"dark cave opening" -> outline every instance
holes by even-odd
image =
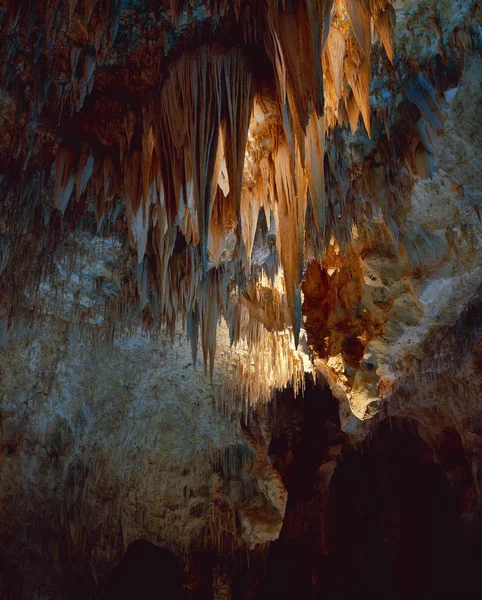
[[[269,409],[269,421],[272,437],[269,452],[273,465],[281,475],[288,492],[288,499],[285,518],[280,538],[272,543],[269,550],[265,576],[261,580],[257,596],[258,600],[267,600],[273,598],[312,598],[316,583],[315,565],[323,553],[324,536],[322,531],[323,521],[321,517],[326,510],[325,504],[326,494],[323,488],[323,478],[320,472],[335,465],[339,454],[346,445],[345,436],[340,427],[338,404],[327,387],[315,383],[307,376],[304,395],[296,397],[291,389],[284,390],[274,401]]]
[[[146,540],[140,539],[130,544],[125,554],[117,565],[112,573],[105,592],[103,596],[104,600],[131,600],[135,599],[144,600],[179,600],[183,599],[182,586],[182,577],[179,563],[175,556],[169,550],[158,547]]]
[[[330,500],[331,551],[325,561],[325,586],[331,598],[350,598],[360,594],[376,598],[466,598],[475,597],[472,560],[457,509],[457,497],[431,447],[422,438],[416,423],[406,420],[388,420],[381,423],[377,436],[361,451],[349,453],[337,468],[333,478]]]
[[[261,579],[257,600],[303,598],[317,600],[337,600],[361,598],[397,599],[478,598],[475,577],[479,567],[463,530],[457,486],[449,484],[444,448],[461,447],[454,430],[444,430],[440,452],[434,452],[416,422],[402,418],[382,421],[375,436],[361,447],[349,447],[341,430],[336,403],[328,389],[308,382],[304,398],[295,398],[288,390],[280,395],[271,410],[272,439],[270,453],[274,465],[282,476],[288,491],[288,502],[285,520],[280,537],[269,549],[266,572]],[[464,456],[458,461],[468,467]]]

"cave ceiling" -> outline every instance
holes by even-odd
[[[212,380],[219,347],[229,393],[252,404],[290,383],[300,390],[305,370],[315,370],[327,378],[347,411],[346,426],[375,415],[400,379],[406,349],[412,356],[443,312],[466,302],[475,292],[480,276],[480,175],[469,173],[463,151],[480,157],[480,148],[470,133],[465,149],[457,148],[457,118],[471,119],[474,131],[481,115],[461,105],[459,85],[464,69],[475,72],[480,64],[465,58],[478,52],[480,10],[477,3],[461,2],[456,16],[446,1],[437,4],[381,0],[148,1],[96,0],[26,2],[11,0],[1,6],[0,187],[0,310],[5,337],[45,320],[61,322],[100,343],[140,330],[149,335],[188,335],[195,365],[199,347],[207,376]],[[463,93],[476,96],[475,84],[467,77]]]

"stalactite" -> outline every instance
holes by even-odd
[[[143,3],[101,0],[35,3],[28,18],[23,0],[14,0],[16,15],[0,13],[9,44],[0,44],[2,71],[0,166],[0,342],[37,335],[37,324],[57,325],[64,340],[70,337],[72,351],[84,356],[87,339],[98,345],[132,333],[124,369],[114,372],[116,411],[124,409],[125,374],[141,332],[157,342],[144,344],[154,364],[134,374],[142,398],[126,416],[126,445],[137,453],[139,435],[151,443],[136,410],[149,403],[154,414],[165,407],[147,397],[151,370],[165,374],[155,386],[163,398],[169,380],[186,388],[194,380],[195,392],[182,404],[173,392],[172,412],[202,434],[192,444],[205,445],[204,428],[212,423],[197,412],[199,398],[249,420],[251,406],[271,400],[274,390],[290,386],[300,394],[312,359],[339,392],[342,417],[346,402],[367,391],[383,401],[394,389],[386,356],[397,368],[407,357],[386,350],[402,329],[414,338],[429,319],[425,306],[437,308],[433,328],[445,319],[436,296],[451,292],[451,271],[465,264],[477,229],[471,225],[474,191],[445,166],[429,183],[419,180],[433,177],[436,157],[444,154],[446,113],[462,68],[461,52],[476,46],[475,19],[463,30],[440,32],[440,54],[406,66],[400,42],[394,57],[394,8],[384,0],[288,1],[207,0],[201,4],[179,0],[150,5],[146,15]],[[156,503],[170,507],[149,529],[184,553],[194,539],[211,550],[229,553],[239,541],[240,524],[231,505],[231,488],[219,491],[220,478],[202,482],[208,500],[199,519],[189,485],[179,494],[180,508],[173,502],[173,470],[159,468],[151,456],[163,454],[156,436],[144,464],[126,474],[123,448],[115,447],[124,497],[111,490],[119,512],[94,529],[94,541],[104,553],[118,536],[127,545],[135,529],[153,520],[140,513],[136,526],[126,509],[140,503],[139,481],[153,474]],[[103,450],[79,446],[80,458],[64,470],[70,482],[61,503],[61,530],[74,550],[72,562],[89,562],[88,515],[79,513],[83,494],[99,505],[93,482],[106,482]],[[234,470],[235,454],[207,447],[185,466],[194,479]],[[411,191],[437,190],[440,179],[447,182],[447,205],[417,222],[427,203]],[[84,405],[79,417],[72,415],[72,438],[93,430]],[[22,350],[28,367],[42,370],[36,394],[43,394],[43,358]],[[443,220],[459,195],[464,218],[454,215],[455,226]],[[55,537],[52,542],[52,563],[60,565],[64,548]],[[354,432],[368,415],[359,410],[344,427]],[[184,330],[190,340],[194,373],[184,347],[177,344]],[[171,372],[161,361],[179,353],[181,365]],[[96,347],[93,354],[104,378],[103,348]],[[271,492],[242,472],[260,496]],[[35,39],[36,63],[22,47]],[[61,368],[58,397],[69,372]],[[197,364],[201,347],[207,381]],[[91,396],[104,400],[94,380]],[[407,359],[422,353],[414,343]],[[182,437],[174,443],[177,452],[185,449]],[[428,290],[422,307],[416,294]],[[460,287],[475,273],[467,269]],[[47,460],[58,459],[47,445]],[[120,17],[121,36],[113,42]],[[228,435],[238,435],[237,422]]]
[[[347,56],[345,62],[345,75],[347,80],[351,87],[355,100],[362,115],[364,124],[369,137],[370,135],[370,114],[369,95],[370,73],[370,63],[369,56],[360,51],[360,47],[349,39],[347,47]]]
[[[298,150],[295,171],[293,174],[290,152],[286,144],[279,147],[274,156],[274,169],[271,195],[275,198],[274,207],[274,215],[277,233],[277,249],[283,269],[286,286],[286,290],[296,344],[298,343],[300,320],[298,309],[304,259],[303,252],[304,219],[306,210],[306,196],[307,186],[301,165],[301,158]]]
[[[343,35],[337,27],[332,27],[328,36],[326,46],[326,52],[328,59],[329,68],[337,98],[341,98],[342,94],[344,76],[343,75],[343,63],[345,55],[345,40]]]
[[[307,129],[306,142],[306,168],[310,198],[312,206],[314,219],[317,227],[320,238],[324,238],[325,230],[325,196],[324,173],[324,144],[325,124],[323,118],[312,115]]]
[[[222,316],[228,320],[233,343],[245,339],[259,358],[263,350],[256,348],[261,339],[269,339],[275,354],[285,352],[279,345],[292,337],[297,346],[301,324],[301,286],[305,264],[305,235],[308,228],[317,255],[339,223],[332,220],[332,198],[325,175],[325,134],[347,118],[354,131],[361,111],[366,129],[370,131],[369,83],[370,75],[371,17],[392,61],[393,57],[391,32],[394,25],[392,8],[386,1],[345,0],[264,1],[255,7],[243,2],[209,1],[204,18],[220,27],[224,19],[236,33],[234,42],[194,43],[181,54],[173,50],[181,37],[190,35],[187,3],[170,0],[165,21],[157,31],[166,63],[155,63],[146,95],[133,102],[120,96],[110,117],[90,130],[86,105],[106,75],[101,68],[114,42],[122,6],[115,0],[108,2],[69,3],[66,7],[70,35],[75,42],[67,57],[69,76],[62,102],[69,100],[78,130],[65,137],[56,154],[54,204],[65,214],[73,197],[79,206],[87,199],[94,204],[98,232],[117,214],[125,214],[126,228],[117,220],[116,229],[126,233],[135,256],[135,278],[123,287],[117,318],[129,319],[129,328],[141,313],[144,326],[174,328],[178,319],[188,324],[195,359],[198,330],[208,371],[213,372],[217,323]],[[265,274],[278,275],[283,276],[283,315],[264,304],[268,293],[251,294]],[[268,230],[274,232],[276,253],[255,248],[262,208]],[[420,105],[419,95],[428,96],[422,81],[407,88],[406,94]],[[55,13],[49,12],[48,26],[52,40],[61,35]],[[421,138],[427,148],[428,130],[421,128]],[[256,45],[259,61],[253,57],[252,44]],[[274,293],[273,282],[262,286]],[[310,223],[305,223],[308,202]],[[283,324],[286,336],[281,335],[279,323]]]
[[[64,213],[66,209],[73,191],[75,180],[75,155],[72,149],[63,146],[57,153],[56,164],[55,169],[56,173],[56,177],[54,193],[54,205]]]
[[[352,133],[353,133],[357,130],[360,113],[360,109],[357,103],[353,94],[350,95],[347,101],[347,110],[350,126]]]
[[[356,38],[361,48],[366,55],[369,55],[371,46],[370,14],[369,5],[369,0],[344,0],[345,6]]]
[[[372,13],[374,20],[376,30],[383,44],[389,60],[393,63],[394,59],[394,48],[393,33],[395,29],[395,25],[396,15],[395,10],[391,4],[382,0],[381,5],[372,7]]]

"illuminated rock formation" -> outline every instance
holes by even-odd
[[[228,316],[228,304],[258,282],[263,271],[272,279],[276,269],[283,273],[287,309],[285,327],[289,327],[297,345],[301,323],[301,285],[305,262],[305,229],[316,228],[316,244],[324,248],[333,228],[325,218],[324,153],[325,130],[347,121],[347,106],[356,106],[370,131],[369,94],[372,21],[392,60],[394,12],[389,3],[288,2],[285,6],[271,0],[259,3],[210,2],[196,7],[181,1],[157,10],[157,15],[134,3],[130,9],[118,2],[69,4],[41,3],[31,12],[26,5],[10,2],[4,11],[5,103],[3,122],[7,133],[4,148],[5,190],[15,190],[5,209],[6,253],[4,272],[4,308],[12,319],[21,308],[18,298],[32,287],[35,295],[40,265],[21,276],[12,274],[18,259],[38,256],[49,242],[61,247],[67,222],[77,230],[81,216],[94,212],[99,234],[110,236],[121,227],[133,250],[131,273],[137,280],[137,290],[128,289],[111,319],[125,323],[142,312],[145,328],[174,327],[177,320],[190,321],[190,335],[196,337],[200,326],[205,359],[212,373],[218,315]],[[254,266],[252,254],[261,207],[268,223],[274,219],[277,264],[269,269],[260,257]],[[239,339],[241,311],[233,308],[228,319],[234,343]],[[138,19],[146,19],[140,40],[131,30]],[[24,60],[39,66],[30,73],[19,71]],[[25,40],[39,35],[39,47],[33,47]],[[17,241],[24,232],[29,252]],[[7,59],[12,52],[21,54],[15,64]],[[132,59],[142,64],[141,73],[129,63]],[[27,215],[19,215],[19,200]],[[311,209],[305,223],[308,197]]]
[[[479,402],[481,396],[482,185],[480,163],[481,10],[477,2],[389,0],[44,0],[34,3],[5,0],[0,6],[0,339],[1,454],[0,575],[8,598],[33,597],[40,585],[45,598],[99,597],[124,551],[138,539],[169,548],[180,561],[185,597],[253,597],[267,598],[290,589],[273,575],[294,556],[297,585],[318,595],[324,582],[335,599],[334,583],[311,555],[299,560],[311,542],[337,573],[350,543],[333,503],[346,507],[351,488],[372,501],[364,483],[353,483],[356,448],[392,449],[388,424],[394,424],[394,461],[417,482],[427,472],[426,500],[438,491],[454,495],[459,522],[474,532],[481,516],[478,498],[482,453]],[[397,576],[387,582],[409,596],[418,584],[429,594],[431,582],[412,567],[414,585]],[[423,519],[416,510],[382,508],[380,519]],[[363,469],[386,476],[387,464],[360,458]],[[409,545],[411,532],[386,525],[386,533]],[[395,571],[411,561],[392,544]],[[318,413],[315,397],[326,403]]]

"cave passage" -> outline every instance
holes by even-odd
[[[308,382],[305,397],[296,399],[290,391],[280,394],[273,409],[271,426],[272,436],[270,452],[273,463],[282,476],[289,494],[286,516],[280,538],[270,546],[266,570],[259,587],[257,600],[303,598],[307,600],[382,599],[393,600],[455,598],[480,598],[476,579],[477,567],[458,512],[458,499],[432,449],[422,437],[417,423],[406,420],[383,421],[373,439],[360,448],[348,447],[340,428],[336,403],[327,389]]]
[[[178,561],[170,551],[156,546],[146,540],[140,539],[130,544],[125,554],[113,571],[104,594],[104,600],[179,600],[183,599],[181,570]]]

